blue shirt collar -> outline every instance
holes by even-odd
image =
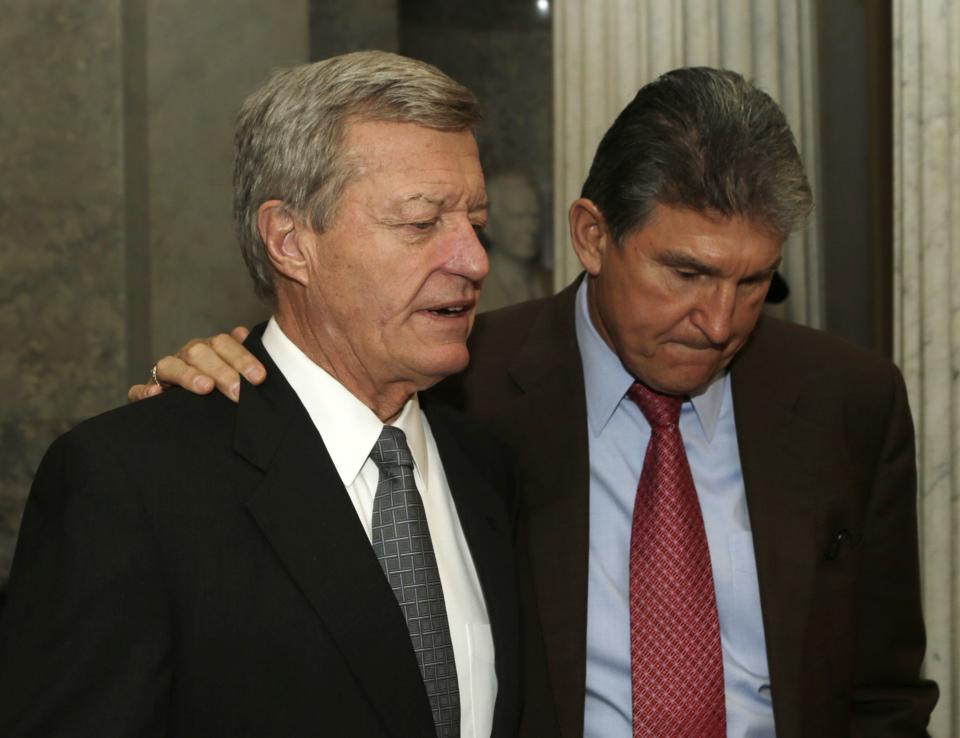
[[[619,358],[598,333],[590,318],[587,297],[588,279],[584,279],[577,292],[575,312],[575,326],[584,375],[588,421],[592,433],[596,436],[600,435],[635,380],[622,364]],[[726,383],[729,375],[725,372],[710,384],[704,392],[688,400],[695,412],[707,443],[712,441],[719,417]]]

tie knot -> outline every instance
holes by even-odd
[[[657,393],[636,381],[626,393],[639,407],[653,429],[663,429],[676,427],[678,423],[683,396],[665,395]]]
[[[407,444],[404,432],[400,429],[392,426],[384,426],[378,439],[371,452],[370,457],[380,469],[397,466],[413,468],[413,457]]]

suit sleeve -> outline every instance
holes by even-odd
[[[10,578],[7,602],[0,616],[0,735],[10,738],[69,736],[73,738],[124,736],[150,737],[163,735],[170,679],[170,618],[155,539],[139,501],[138,489],[120,483],[121,473],[93,437],[75,431],[56,440],[40,465],[26,506]]]
[[[917,483],[914,433],[903,380],[899,372],[894,370],[892,395],[885,435],[879,456],[868,505],[862,543],[863,547],[855,683],[852,708],[854,737],[873,738],[927,736],[926,726],[938,694],[936,684],[919,677],[925,646],[925,636],[920,604],[921,600],[918,555],[916,496]]]

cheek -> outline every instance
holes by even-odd
[[[652,350],[650,345],[656,342],[658,336],[668,333],[681,317],[673,311],[668,311],[665,307],[666,303],[653,299],[638,290],[633,290],[610,294],[604,305],[605,321],[615,342],[620,346],[632,352],[648,353]]]
[[[750,333],[758,320],[764,305],[764,295],[759,295],[745,300],[740,303],[737,308],[734,319],[734,330],[740,336]]]
[[[621,305],[614,314],[612,337],[619,353],[624,356],[628,355],[649,357],[655,354],[659,336],[663,331],[661,326],[649,320],[649,315],[643,312],[635,312],[624,310]]]

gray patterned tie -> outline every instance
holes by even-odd
[[[413,459],[402,430],[386,425],[369,456],[379,468],[379,480],[373,506],[372,537],[373,549],[387,577],[405,617],[432,711],[437,738],[458,738],[460,717],[458,681],[441,583],[422,501],[414,480]]]

